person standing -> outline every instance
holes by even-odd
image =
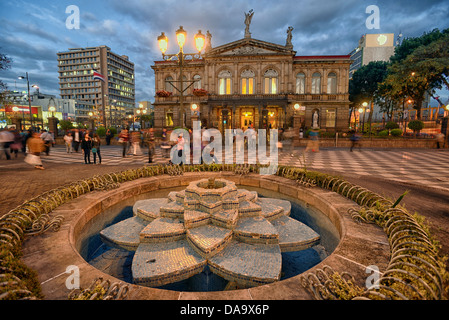
[[[81,141],[81,138],[80,133],[78,129],[75,129],[73,135],[73,149],[78,153],[79,146]]]
[[[92,140],[87,133],[84,136],[83,140],[81,142],[81,148],[84,155],[84,158],[85,164],[91,164],[90,155],[92,148]]]
[[[29,153],[27,155],[25,159],[25,162],[35,166],[36,169],[44,170],[46,168],[44,168],[41,160],[40,155],[43,150],[45,150],[44,141],[39,137],[39,133],[35,132],[33,132],[31,137],[27,139],[27,144]]]
[[[72,153],[72,147],[73,137],[71,133],[72,132],[67,132],[64,136],[65,146],[66,144],[66,149],[67,153]]]
[[[108,129],[106,133],[106,138],[105,136],[106,141],[106,145],[110,145],[110,142],[113,136],[113,135],[110,129]]]
[[[100,148],[101,144],[101,140],[99,136],[95,133],[93,136],[92,141],[92,150],[94,162],[95,165],[97,156],[98,154],[99,163],[100,165],[102,160],[101,155]]]

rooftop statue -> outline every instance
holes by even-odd
[[[287,34],[286,47],[291,48],[293,48],[292,41],[292,32],[294,28],[291,26],[289,26],[287,30]]]
[[[252,8],[248,13],[245,13],[245,26],[246,24],[245,33],[245,38],[249,37],[250,38],[251,36],[251,32],[250,34],[249,29],[253,15],[254,15],[254,12]]]

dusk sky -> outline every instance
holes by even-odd
[[[292,42],[297,55],[347,55],[357,46],[359,38],[366,33],[402,33],[404,37],[416,37],[435,28],[442,30],[448,28],[449,6],[447,0],[420,1],[414,0],[385,1],[365,0],[282,0],[275,1],[259,0],[246,1],[238,0],[200,0],[182,1],[126,0],[52,1],[0,0],[0,52],[13,59],[11,69],[0,72],[0,79],[6,83],[10,89],[26,90],[26,82],[16,78],[28,71],[31,84],[37,84],[42,92],[59,96],[57,58],[56,53],[66,51],[70,48],[106,45],[115,53],[128,56],[135,66],[136,102],[143,100],[154,101],[154,73],[151,67],[155,60],[161,60],[161,54],[157,46],[157,37],[164,31],[171,41],[167,53],[177,53],[178,48],[175,42],[175,32],[181,24],[188,33],[186,52],[195,52],[193,45],[193,36],[200,28],[204,34],[208,29],[212,35],[212,47],[244,38],[244,13],[252,9],[255,13],[250,28],[252,38],[284,45],[286,40],[286,31],[289,26],[294,27]],[[380,29],[368,29],[365,23],[370,14],[365,12],[368,5],[377,5],[380,11]],[[70,29],[66,28],[66,21],[70,14],[65,11],[69,5],[76,5],[80,11],[80,29]],[[445,103],[448,99],[447,90],[439,93]]]

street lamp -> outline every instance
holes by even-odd
[[[159,48],[162,53],[163,59],[169,61],[176,58],[180,69],[180,80],[176,82],[180,82],[180,86],[179,89],[171,83],[174,88],[179,91],[180,95],[179,101],[180,105],[180,112],[179,116],[180,122],[182,127],[185,127],[185,123],[186,121],[185,117],[184,102],[184,92],[196,81],[189,81],[191,82],[188,86],[184,88],[183,69],[185,58],[186,56],[190,56],[193,58],[196,56],[201,57],[201,52],[204,46],[205,42],[205,38],[200,29],[194,38],[195,44],[199,54],[186,54],[183,52],[183,48],[186,42],[187,33],[181,25],[176,32],[176,38],[179,48],[179,52],[176,54],[172,54],[166,55],[165,53],[168,48],[168,38],[163,31],[157,39]]]
[[[26,72],[26,76],[19,76],[18,79],[26,79],[27,81],[27,86],[28,92],[27,90],[28,98],[29,107],[30,119],[30,124],[32,128],[33,126],[32,109],[31,105],[30,92],[30,88],[29,81],[28,72]]]

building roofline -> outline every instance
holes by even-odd
[[[297,60],[321,60],[326,59],[330,60],[343,59],[350,59],[351,57],[351,55],[315,55],[313,56],[296,56],[292,59]]]

